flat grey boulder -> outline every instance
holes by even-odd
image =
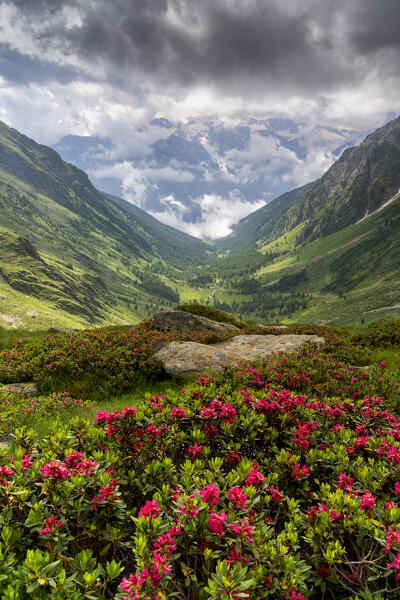
[[[0,391],[15,391],[21,394],[23,394],[29,397],[37,395],[37,388],[36,384],[29,382],[25,383],[14,383],[0,386]]]
[[[161,362],[166,372],[175,378],[188,379],[195,377],[210,371],[220,371],[224,365],[236,365],[243,361],[255,361],[260,360],[274,352],[292,352],[300,349],[308,342],[320,344],[324,343],[324,338],[314,335],[304,335],[285,334],[281,335],[241,335],[218,344],[208,345],[192,342],[171,342],[162,348],[155,354],[155,358]]]
[[[178,332],[188,332],[193,331],[197,332],[204,331],[218,332],[238,330],[238,328],[232,325],[213,321],[204,317],[181,311],[168,310],[157,313],[152,317],[153,325],[156,329]]]

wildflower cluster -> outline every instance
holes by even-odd
[[[50,392],[56,389],[66,389],[75,383],[75,387],[82,393],[101,382],[101,389],[103,394],[125,390],[139,378],[149,378],[160,373],[160,366],[153,358],[154,353],[163,345],[176,339],[209,343],[219,342],[236,335],[227,329],[221,333],[209,332],[184,333],[164,332],[152,329],[150,320],[130,329],[108,330],[96,330],[48,335],[46,339],[25,344],[18,339],[11,349],[0,351],[0,383],[34,380],[43,392]],[[79,380],[85,380],[87,385],[76,386]],[[68,389],[72,393],[76,393],[76,389]],[[245,332],[237,330],[236,334]]]
[[[60,412],[72,412],[76,415],[78,414],[85,415],[91,407],[89,403],[73,397],[67,392],[58,392],[45,396],[43,395],[27,396],[16,389],[8,390],[0,389],[0,437],[6,437],[10,434],[17,428],[29,421],[30,416],[33,415],[39,420],[47,418],[54,419],[60,415]]]
[[[337,599],[395,597],[400,591],[400,426],[398,381],[380,364],[366,372],[355,366],[361,354],[333,334],[323,350],[307,349],[299,356],[278,354],[257,365],[242,365],[187,385],[180,393],[171,391],[159,396],[147,394],[139,404],[112,411],[98,410],[94,423],[84,418],[74,418],[64,430],[55,425],[53,432],[39,443],[32,431],[16,430],[17,443],[11,454],[6,450],[0,457],[0,517],[2,527],[0,545],[0,587],[2,600],[77,598],[155,600],[165,598],[204,600],[241,599],[316,600],[325,596]]]

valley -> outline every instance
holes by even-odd
[[[58,154],[3,124],[0,129],[0,327],[36,330],[57,327],[77,329],[90,325],[135,324],[157,311],[181,303],[199,302],[237,313],[243,318],[269,322],[313,322],[349,325],[393,317],[399,314],[400,223],[399,210],[400,160],[400,119],[396,119],[368,136],[358,147],[347,149],[320,179],[282,195],[240,221],[228,237],[212,241],[202,241],[162,224],[139,208],[117,197],[97,191],[84,172],[61,160]]]

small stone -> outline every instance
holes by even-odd
[[[0,391],[16,391],[25,395],[29,397],[36,395],[38,391],[35,383],[29,382],[24,383],[14,383],[0,386]]]

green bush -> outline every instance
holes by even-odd
[[[400,318],[395,319],[370,323],[364,330],[355,334],[352,339],[352,343],[356,344],[368,346],[373,348],[378,347],[398,346],[400,343]]]
[[[85,419],[73,419],[66,428],[54,424],[53,433],[39,442],[32,431],[16,430],[16,447],[0,457],[0,587],[2,600],[164,599],[222,600],[227,598],[316,599],[382,598],[397,588],[400,575],[400,475],[400,420],[395,408],[399,395],[399,378],[387,375],[384,363],[365,373],[353,364],[354,351],[347,341],[333,336],[322,352],[311,346],[298,355],[276,354],[256,365],[245,364],[213,376],[203,377],[180,391],[157,396],[147,394],[137,406],[112,411],[98,411],[94,424]]]
[[[42,420],[55,419],[63,412],[73,409],[75,415],[80,414],[82,415],[90,409],[90,405],[81,401],[80,399],[72,398],[68,392],[57,392],[47,396],[28,396],[16,390],[9,391],[0,389],[0,438],[7,438],[18,428],[25,424],[33,416],[38,423]]]
[[[182,305],[176,306],[174,310],[178,310],[186,312],[207,318],[218,322],[230,324],[235,326],[239,328],[243,328],[247,325],[245,322],[241,321],[234,315],[214,308],[209,306],[198,304],[180,304]]]

